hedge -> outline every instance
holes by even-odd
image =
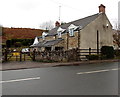
[[[99,55],[86,55],[86,58],[90,60],[98,60],[99,59]]]
[[[103,46],[101,49],[101,56],[106,56],[107,59],[111,59],[114,58],[114,53],[115,55],[114,50],[115,49],[111,46]]]
[[[34,40],[35,39],[10,39],[12,40],[8,40],[6,41],[6,45],[9,49],[11,47],[15,47],[17,42],[17,45],[19,42],[19,45],[24,46],[29,46],[33,44]]]

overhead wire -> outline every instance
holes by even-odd
[[[70,6],[71,5],[64,4],[56,0],[49,0],[56,4],[62,7],[63,6],[69,8],[70,8],[77,11],[82,11],[80,9]]]
[[[60,23],[61,21],[61,8],[65,7],[73,10],[79,12],[81,12],[81,10],[77,8],[71,6],[60,2],[56,0],[49,0],[55,4],[57,4],[59,7],[59,15],[58,19]]]

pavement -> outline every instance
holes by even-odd
[[[114,60],[99,60],[89,61],[85,61],[71,62],[66,62],[62,63],[64,62],[58,63],[43,63],[39,62],[27,61],[20,62],[14,61],[2,63],[0,65],[0,71],[13,70],[25,69],[36,68],[43,68],[50,67],[65,66],[76,66],[88,64],[101,63],[105,62],[103,63],[111,62],[116,62],[120,61],[120,60],[116,59],[112,59]]]

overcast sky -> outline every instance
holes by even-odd
[[[106,7],[106,13],[110,21],[113,25],[113,27],[118,20],[118,3],[120,0],[0,0],[0,7],[1,11],[0,18],[0,24],[4,26],[5,27],[14,27],[31,28],[39,28],[40,24],[47,21],[51,21],[55,22],[55,21],[59,20],[59,6],[61,6],[60,16],[61,21],[66,22],[74,21],[75,20],[86,17],[87,16],[98,13],[98,7],[100,4],[104,4]]]

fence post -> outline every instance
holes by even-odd
[[[16,62],[18,58],[18,57],[16,54]]]
[[[5,61],[9,61],[7,59],[7,49],[5,49],[5,56],[4,54],[5,58]]]
[[[91,55],[91,48],[89,48],[89,55]]]
[[[76,57],[77,61],[80,61],[80,49],[78,47],[76,50]]]
[[[22,60],[22,52],[20,50],[20,63]]]
[[[36,50],[34,48],[33,53],[33,61],[35,61],[35,56]]]
[[[26,57],[24,52],[24,60],[25,62],[25,57]]]

